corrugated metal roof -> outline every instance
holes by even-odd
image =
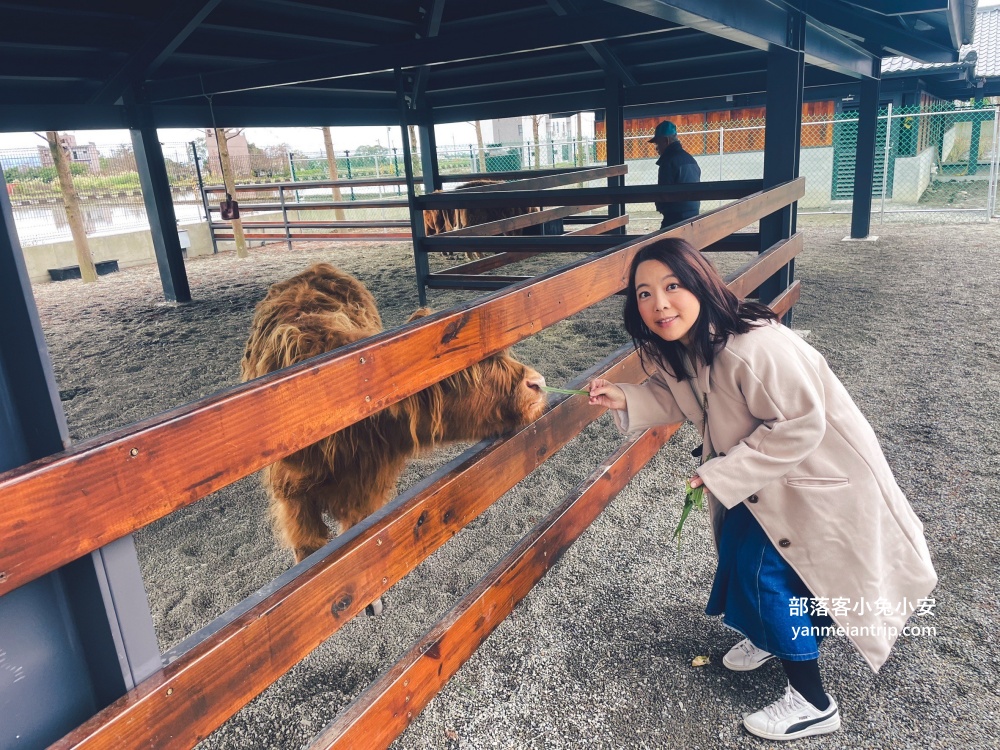
[[[975,51],[978,57],[975,66],[975,75],[979,77],[1000,77],[1000,6],[979,10],[976,15],[976,22],[973,43],[961,46],[959,59],[963,60],[970,51]],[[903,57],[891,57],[882,59],[882,74],[899,73],[954,68],[957,63],[922,63]]]

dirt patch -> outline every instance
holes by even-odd
[[[919,203],[921,207],[968,209],[977,209],[985,211],[987,205],[989,185],[988,179],[974,180],[933,180],[920,197]]]

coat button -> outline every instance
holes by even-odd
[[[748,502],[753,503],[757,503],[759,499],[757,495],[755,494],[747,498]]]
[[[791,542],[787,539],[783,539],[779,540],[779,546],[783,547],[787,547],[790,546]]]

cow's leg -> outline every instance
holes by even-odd
[[[297,564],[327,543],[329,539],[329,530],[322,518],[322,507],[308,496],[289,498],[272,496],[271,511],[277,531],[285,546],[293,550]]]
[[[341,534],[386,504],[395,493],[397,479],[405,464],[405,455],[387,461],[378,467],[377,471],[366,471],[360,466],[358,473],[342,481],[335,489],[331,487],[327,499],[327,511],[337,522]],[[367,605],[365,612],[368,617],[381,615],[384,609],[382,598],[380,597]]]

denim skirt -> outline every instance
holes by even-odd
[[[813,596],[794,570],[779,554],[745,504],[741,503],[726,512],[719,541],[719,561],[705,614],[712,616],[723,615],[723,624],[741,633],[757,647],[789,661],[804,661],[818,658],[822,632],[813,629],[833,626],[833,620],[826,614],[813,614],[811,606],[803,605],[803,600],[811,600]]]

